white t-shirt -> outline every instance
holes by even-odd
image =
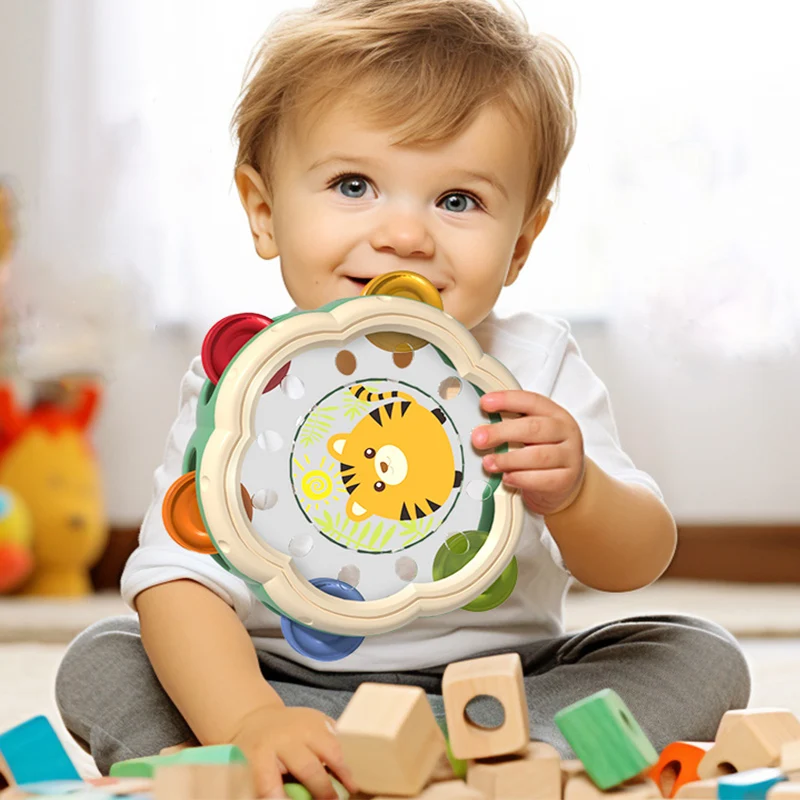
[[[490,649],[510,648],[563,633],[564,597],[571,578],[563,563],[557,546],[540,517],[527,511],[517,551],[518,577],[514,593],[500,606],[484,613],[458,610],[442,615],[418,619],[393,632],[368,636],[353,654],[337,661],[321,662],[299,655],[282,636],[279,616],[259,602],[241,579],[227,572],[209,557],[183,549],[170,538],[162,522],[161,509],[166,490],[180,476],[185,448],[194,430],[197,399],[206,379],[200,357],[194,359],[180,386],[180,411],[167,440],[163,463],[155,472],[155,494],[142,526],[138,547],[128,561],[121,580],[122,597],[132,609],[135,596],[149,587],[181,578],[193,579],[213,591],[232,606],[250,634],[257,649],[272,652],[321,671],[386,671],[411,670],[463,660]],[[620,445],[606,387],[585,362],[566,321],[525,312],[503,319],[492,313],[471,331],[483,350],[496,358],[515,376],[523,389],[548,396],[571,413],[581,427],[586,455],[609,474],[621,480],[646,486],[661,498],[659,487],[649,475],[637,469]]]

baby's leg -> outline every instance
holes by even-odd
[[[159,683],[141,643],[138,617],[119,616],[103,620],[89,627],[71,643],[59,668],[56,679],[56,700],[66,728],[84,748],[90,751],[102,775],[107,775],[112,764],[126,759],[157,754],[162,749],[192,739],[191,730]]]
[[[625,702],[657,751],[672,742],[680,740],[713,741],[719,721],[727,710],[746,707],[750,694],[750,674],[744,655],[732,635],[711,621],[687,616],[659,615],[635,617],[603,624],[581,632],[534,644],[520,650],[525,676],[524,680],[530,715],[531,738],[549,742],[559,750],[564,758],[574,758],[574,754],[553,721],[555,712],[604,688],[614,689]]]

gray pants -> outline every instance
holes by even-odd
[[[713,741],[721,716],[730,709],[746,708],[751,690],[748,664],[734,638],[717,624],[703,619],[673,615],[633,617],[520,647],[530,722],[530,738],[553,744],[565,759],[575,756],[553,721],[556,711],[604,688],[613,688],[621,696],[657,750],[676,740]],[[137,617],[113,617],[92,625],[71,643],[56,677],[56,700],[67,729],[89,750],[104,776],[116,761],[159,753],[160,749],[191,739],[191,731],[159,683],[141,643]],[[418,685],[426,691],[435,715],[444,716],[441,689],[442,666],[410,672],[386,673],[335,673],[316,671],[270,653],[258,652],[262,673],[288,706],[313,707],[337,719],[361,681]],[[469,715],[477,724],[493,727],[502,722],[502,708],[496,700],[482,698],[470,704]]]

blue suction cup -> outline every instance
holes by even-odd
[[[325,662],[339,660],[353,653],[364,642],[364,637],[351,636],[329,633],[305,626],[286,617],[281,616],[281,626],[284,637],[295,651],[306,657]],[[352,600],[363,601],[364,599],[360,592],[348,583],[330,578],[321,577],[311,579],[310,583],[322,591],[335,597]]]

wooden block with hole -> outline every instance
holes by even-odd
[[[631,712],[618,694],[610,689],[605,689],[568,706],[555,714],[554,721],[583,764],[589,777],[601,789],[609,789],[638,776],[658,762],[658,755]]]
[[[154,781],[154,800],[256,800],[252,771],[249,765],[241,763],[223,764],[178,764],[161,766],[155,770]]]
[[[562,789],[561,761],[558,751],[548,743],[530,741],[524,755],[510,755],[469,761],[467,767],[467,783],[492,800],[514,800],[518,798],[528,800],[552,800],[560,797]]]
[[[800,739],[800,720],[790,711],[783,709],[745,709],[726,712],[719,726],[715,744],[698,764],[698,775],[704,779],[716,778],[736,771],[741,772],[763,767],[774,767],[779,765],[783,745]]]
[[[485,758],[525,752],[530,740],[528,710],[525,694],[521,661],[517,652],[450,663],[445,670],[442,682],[442,691],[451,748],[455,757],[461,759]],[[465,710],[470,701],[482,695],[488,695],[498,700],[504,708],[504,723],[496,728],[484,728],[474,724],[466,717]]]
[[[707,752],[714,746],[714,742],[700,742],[680,741],[669,744],[662,750],[658,762],[647,774],[659,787],[664,798],[673,798],[680,787],[687,783],[700,780],[697,770],[698,765]]]
[[[717,796],[718,788],[716,779],[706,779],[685,784],[678,790],[675,796],[676,800],[717,800]]]
[[[336,724],[336,733],[347,765],[360,789],[367,794],[389,794],[412,797],[420,792],[427,783],[445,750],[444,736],[435,718],[424,690],[419,687],[365,682],[359,686]]]

